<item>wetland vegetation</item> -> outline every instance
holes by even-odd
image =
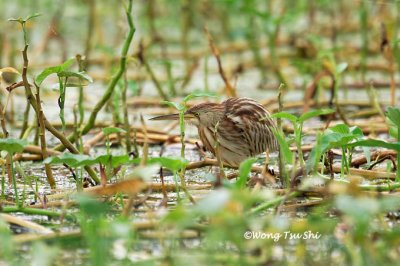
[[[107,0],[37,1],[17,0],[0,2],[0,259],[0,265],[259,265],[397,265],[400,258],[400,95],[399,90],[400,38],[400,1],[252,0]],[[193,125],[185,123],[184,114],[187,109],[201,102],[220,102],[231,97],[253,98],[270,111],[278,128],[273,133],[279,144],[279,152],[267,152],[242,162],[239,167],[230,167],[205,150]],[[152,117],[179,112],[177,121],[152,121]]]

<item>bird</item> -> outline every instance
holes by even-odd
[[[256,101],[249,98],[242,97],[238,98],[229,98],[220,103],[213,103],[209,102],[197,104],[191,107],[184,112],[184,121],[197,127],[199,137],[205,148],[215,156],[218,148],[221,161],[226,165],[234,167],[238,167],[247,158],[256,156],[268,150],[269,152],[278,151],[279,147],[277,139],[273,132],[277,127],[269,112],[260,104]],[[179,113],[175,113],[151,118],[150,120],[179,120]]]

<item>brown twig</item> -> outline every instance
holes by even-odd
[[[220,75],[223,80],[224,81],[226,90],[227,96],[231,97],[235,97],[237,96],[236,91],[232,85],[231,84],[225,73],[224,69],[223,69],[220,57],[220,53],[218,49],[215,45],[212,37],[208,30],[208,29],[205,25],[204,30],[205,32],[209,41],[209,45],[212,52],[216,59],[218,64],[218,68]]]
[[[38,115],[38,108],[36,100],[31,90],[31,88],[27,78],[27,71],[29,63],[27,53],[28,45],[24,45],[26,46],[22,52],[24,63],[22,74],[22,77],[25,89],[26,96],[28,101]],[[78,154],[80,153],[71,142],[60,132],[56,129],[49,123],[43,114],[43,121],[46,128],[48,130],[57,138],[58,138],[65,147],[73,153]],[[99,180],[96,174],[90,166],[85,166],[86,170],[93,180],[97,183],[99,183]]]
[[[36,90],[36,94],[37,110],[36,108],[39,127],[39,131],[40,139],[41,149],[43,160],[45,160],[48,156],[46,140],[45,133],[44,116],[40,98],[40,91],[39,87],[35,84]],[[51,189],[55,189],[56,185],[51,168],[49,164],[45,162],[45,170],[47,178],[47,180],[51,188]]]

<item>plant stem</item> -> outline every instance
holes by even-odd
[[[128,114],[127,99],[127,91],[128,85],[127,74],[125,70],[123,78],[124,83],[123,81],[122,100],[123,116],[124,128],[126,132],[125,135],[126,146],[126,150],[127,154],[131,152],[131,145],[132,147],[131,138],[131,131],[130,127]]]
[[[30,208],[11,206],[6,206],[2,207],[2,213],[8,213],[21,212],[26,214],[41,215],[52,217],[60,217],[64,215],[63,213],[59,213],[43,209],[34,208]],[[70,215],[65,215],[65,217],[72,219],[72,216]]]
[[[136,29],[133,23],[132,13],[132,0],[129,0],[129,4],[126,10],[126,14],[129,26],[129,30],[121,51],[121,55],[119,68],[116,74],[112,78],[103,96],[95,106],[90,116],[88,121],[82,130],[82,136],[88,133],[93,127],[95,123],[97,116],[99,112],[109,100],[119,80],[125,71],[127,59],[127,54],[134,35]],[[75,133],[68,136],[68,142],[75,142],[76,138]],[[55,148],[56,150],[60,151],[64,150],[66,146],[64,145],[60,145]]]
[[[1,125],[3,132],[5,138],[7,138],[9,134],[8,130],[7,132],[5,117],[5,112],[4,108],[1,104],[0,102],[0,119]]]
[[[5,175],[6,173],[4,165],[2,165],[2,173],[1,188],[1,198],[5,199]]]
[[[22,51],[24,63],[22,75],[22,79],[24,84],[26,97],[37,114],[38,114],[38,108],[37,103],[30,87],[31,86],[28,81],[27,76],[28,63],[29,63],[27,55],[28,44],[27,46],[26,44],[24,50]],[[78,154],[79,152],[71,142],[49,122],[43,114],[43,119],[46,129],[50,131],[54,136],[60,140],[64,147],[66,147],[69,151],[73,153]],[[97,184],[101,183],[96,174],[90,166],[85,166],[86,171]]]
[[[284,185],[285,187],[289,187],[290,186],[290,182],[288,174],[285,168],[285,161],[283,153],[280,149],[279,151],[279,170],[280,176],[283,180]],[[282,93],[284,84],[282,83],[281,83],[278,89],[278,112],[281,112],[283,109]],[[277,121],[278,132],[284,136],[282,126],[282,122],[280,118],[278,118]]]
[[[40,95],[40,91],[39,87],[35,84],[37,92],[36,93],[37,111],[37,115],[39,126],[40,146],[41,144],[42,157],[44,161],[48,156],[46,145],[45,131],[44,118],[43,110],[41,104]],[[47,180],[52,190],[56,188],[56,184],[53,175],[50,165],[46,163],[45,166],[45,170],[47,178]]]
[[[9,153],[10,162],[11,166],[11,173],[14,190],[15,198],[16,205],[20,208],[22,206],[19,201],[19,197],[17,187],[15,174],[14,170],[13,155],[14,155],[13,153]]]
[[[299,192],[295,191],[293,192],[292,192],[287,195],[277,197],[269,201],[263,203],[254,208],[249,211],[249,214],[256,214],[261,212],[262,211],[272,207],[276,206],[282,202],[284,200],[290,199],[299,195]]]
[[[396,177],[395,181],[398,182],[400,182],[400,152],[397,152],[397,160]],[[400,142],[400,126],[398,126],[397,129],[398,129],[397,136],[397,141]]]
[[[30,105],[29,101],[26,101],[26,107],[24,112],[22,128],[21,127],[20,137],[18,138],[22,138],[24,135],[28,127],[29,114],[30,110]]]

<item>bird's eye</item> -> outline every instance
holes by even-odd
[[[197,112],[193,114],[197,117],[198,117],[201,115]]]

